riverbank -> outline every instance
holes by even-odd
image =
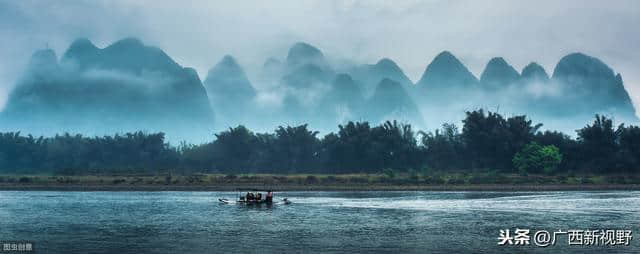
[[[148,185],[122,185],[118,186],[108,185],[14,185],[0,184],[0,191],[231,191],[257,189],[270,189],[276,191],[500,191],[511,192],[524,191],[528,192],[533,191],[593,191],[616,190],[640,190],[640,185],[636,184],[614,185],[597,185],[593,184],[589,185],[357,185],[347,186],[325,185],[284,185],[272,186],[250,185],[227,185],[205,186],[173,185],[160,186]]]
[[[186,174],[182,175],[170,174],[140,175],[93,175],[71,176],[45,175],[0,175],[0,190],[41,191],[231,191],[253,189],[271,189],[275,191],[554,191],[587,190],[640,190],[640,176],[628,175],[588,175],[576,176],[559,175],[555,176],[484,173],[436,173],[431,175],[401,174],[396,175],[382,174],[345,174],[339,175],[305,174],[283,175],[259,174],[228,175],[220,174]]]

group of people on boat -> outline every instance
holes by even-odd
[[[269,203],[273,202],[273,192],[270,190],[268,190],[265,198],[263,201],[263,197],[262,193],[258,192],[255,193],[251,192],[247,192],[247,193],[244,197],[245,201],[250,202],[264,202]]]

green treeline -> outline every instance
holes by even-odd
[[[139,132],[100,137],[89,137],[68,134],[45,137],[24,136],[19,133],[0,133],[0,168],[6,173],[57,173],[61,174],[144,173],[163,171],[238,173],[374,173],[394,171],[440,170],[461,171],[480,170],[527,174],[571,172],[598,173],[640,173],[640,128],[636,126],[614,125],[611,119],[596,115],[594,122],[577,131],[577,139],[556,131],[539,131],[541,124],[534,124],[524,116],[504,117],[499,114],[478,110],[467,113],[461,128],[449,123],[432,132],[415,131],[410,125],[389,122],[373,127],[368,122],[351,122],[340,126],[337,132],[320,137],[318,132],[308,129],[308,125],[279,127],[272,133],[253,133],[242,125],[216,134],[212,142],[199,145],[182,144],[174,147],[165,142],[163,133],[148,134]]]

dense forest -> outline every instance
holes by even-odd
[[[404,171],[434,170],[451,171],[493,171],[526,174],[551,174],[573,172],[596,173],[640,173],[640,126],[614,126],[612,119],[597,115],[594,121],[577,131],[577,139],[556,131],[540,131],[541,124],[535,124],[525,116],[505,117],[497,113],[476,110],[467,112],[461,128],[453,124],[444,124],[441,129],[430,132],[416,131],[409,125],[396,122],[387,122],[373,127],[367,122],[350,122],[339,126],[339,131],[319,137],[318,131],[310,130],[307,125],[279,127],[272,133],[255,133],[241,125],[216,134],[212,142],[196,145],[183,143],[175,146],[165,142],[163,133],[148,133],[138,132],[99,137],[65,134],[52,137],[35,137],[17,132],[0,133],[0,167],[4,173],[49,173],[69,175],[94,174],[174,172],[202,172],[231,174],[252,173],[379,173],[385,170]]]

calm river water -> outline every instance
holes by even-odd
[[[218,198],[234,199],[238,193],[230,192],[74,192],[0,191],[0,243],[31,242],[36,253],[217,253],[348,252],[438,253],[493,252],[547,252],[600,253],[604,251],[618,253],[640,252],[640,192],[630,191],[583,192],[351,192],[290,192],[276,193],[276,200],[287,196],[294,204],[253,207],[231,204],[219,204]],[[633,237],[629,246],[584,246],[568,244],[568,235],[560,235],[555,245],[544,248],[534,246],[533,238],[528,246],[498,246],[500,229],[510,229],[512,235],[515,228],[530,229],[531,238],[536,231],[615,229],[631,230]]]

